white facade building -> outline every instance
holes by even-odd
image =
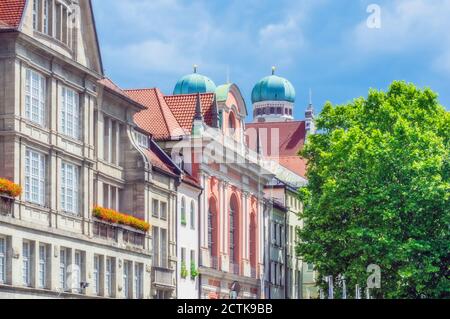
[[[198,222],[199,214],[198,199],[201,192],[200,186],[184,181],[178,186],[178,196],[177,198],[178,204],[177,241],[178,245],[177,250],[178,261],[177,266],[177,298],[182,299],[199,299],[199,278],[198,274],[199,262],[199,233]]]

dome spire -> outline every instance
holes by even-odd
[[[274,65],[272,68],[272,75],[275,75],[276,68]]]
[[[197,74],[198,69],[198,65],[196,64],[193,65],[194,73],[195,74]]]

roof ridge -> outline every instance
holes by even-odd
[[[124,91],[146,91],[155,90],[159,88],[154,87],[156,88],[136,88],[128,89],[124,89]]]

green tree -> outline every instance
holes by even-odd
[[[306,205],[301,217],[305,222],[304,228],[298,231],[300,242],[297,248],[298,255],[314,265],[319,277],[332,275],[336,278],[341,274],[345,275],[351,297],[356,284],[366,288],[368,275],[366,269],[371,264],[379,265],[382,271],[381,288],[374,291],[376,298],[449,298],[450,294],[450,132],[450,115],[439,103],[437,95],[429,89],[422,90],[404,82],[393,82],[387,92],[370,90],[367,98],[359,98],[348,104],[335,106],[328,102],[316,121],[320,133],[309,137],[307,144],[301,154],[309,163],[308,175],[309,185],[300,190],[300,196]]]

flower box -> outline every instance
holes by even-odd
[[[10,197],[15,198],[21,195],[22,193],[22,188],[21,186],[10,181],[6,179],[0,178],[0,195],[5,195]]]
[[[144,232],[148,232],[150,228],[150,224],[144,221],[133,216],[121,213],[114,210],[96,206],[93,210],[93,216],[101,220],[115,224],[118,224],[131,227]]]

